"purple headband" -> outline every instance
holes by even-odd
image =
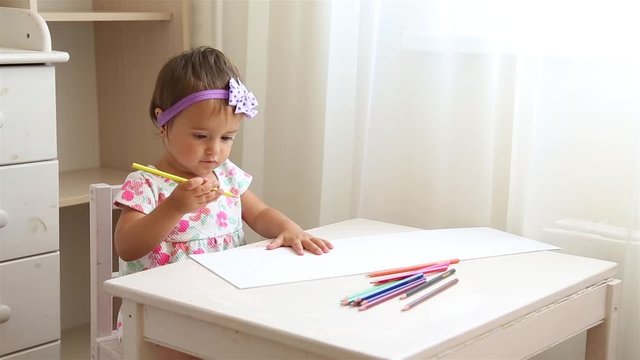
[[[249,91],[241,81],[231,78],[229,81],[229,90],[218,89],[198,91],[183,98],[174,104],[157,116],[157,126],[163,126],[187,107],[197,102],[210,99],[229,99],[228,104],[235,107],[235,114],[244,113],[247,117],[252,118],[258,113],[255,108],[258,104],[257,100],[253,94]]]

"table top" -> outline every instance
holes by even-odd
[[[407,312],[399,311],[405,303],[395,298],[365,311],[339,305],[339,299],[369,286],[367,278],[362,275],[349,276],[239,290],[192,260],[185,261],[110,280],[105,283],[105,290],[116,296],[202,320],[223,324],[233,329],[280,342],[297,344],[301,348],[319,352],[331,357],[362,356],[381,358],[399,358],[434,355],[515,320],[542,307],[610,278],[616,273],[616,263],[568,255],[550,251],[537,252],[462,261],[455,266],[459,284]],[[313,234],[329,239],[417,230],[412,228],[360,219],[355,219],[310,230]]]

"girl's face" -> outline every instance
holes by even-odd
[[[240,129],[240,122],[245,117],[241,114],[235,115],[232,106],[221,106],[217,100],[206,100],[195,103],[178,114],[164,130],[163,136],[166,152],[161,162],[169,171],[186,178],[199,177],[213,177],[212,171],[226,161],[230,153],[234,139]]]

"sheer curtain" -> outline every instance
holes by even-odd
[[[424,228],[489,226],[558,245],[568,253],[618,261],[623,287],[618,359],[639,359],[638,309],[640,166],[640,56],[635,37],[639,32],[638,9],[632,0],[604,2],[564,1],[258,1],[243,2],[194,0],[194,42],[220,47],[238,63],[261,102],[261,114],[244,125],[242,139],[236,144],[232,158],[254,175],[254,190],[307,228],[355,217],[362,217]],[[540,357],[579,358],[584,337],[577,336],[570,346]]]
[[[639,308],[638,291],[638,261],[640,130],[640,47],[632,45],[639,28],[634,19],[640,13],[633,2],[587,3],[579,1],[529,2],[499,1],[426,1],[404,2],[383,1],[364,5],[377,20],[372,30],[361,32],[361,41],[370,41],[375,47],[370,56],[375,64],[371,66],[366,120],[356,131],[363,132],[355,215],[427,228],[466,226],[490,226],[557,245],[569,253],[619,262],[619,276],[624,281],[618,354],[620,359],[637,359],[640,355],[638,341]],[[569,349],[562,357],[582,357]]]

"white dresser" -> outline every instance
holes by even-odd
[[[55,63],[68,61],[68,53],[51,51],[51,41],[47,25],[40,16],[27,10],[12,8],[0,8],[0,359],[58,359],[60,348],[60,300],[58,194],[58,167],[56,138]]]

